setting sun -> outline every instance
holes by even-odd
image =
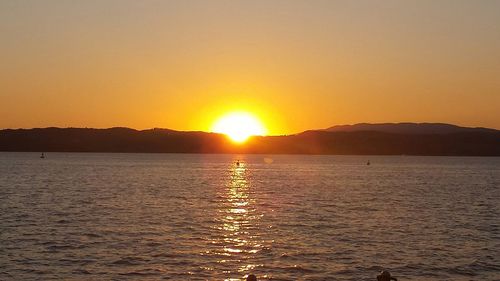
[[[260,121],[256,117],[249,113],[245,112],[234,112],[226,115],[217,120],[213,126],[212,129],[213,132],[225,134],[234,141],[239,143],[243,142],[253,135],[266,135],[266,130]]]

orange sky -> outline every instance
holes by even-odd
[[[500,1],[426,1],[422,0],[406,1],[239,1],[235,0],[201,1],[13,1],[0,1],[0,128],[24,128],[53,126],[98,127],[126,126],[139,129],[161,127],[182,130],[209,130],[216,118],[228,111],[251,111],[261,118],[271,134],[284,134],[341,124],[364,122],[445,122],[468,126],[500,127]]]

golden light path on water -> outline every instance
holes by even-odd
[[[266,243],[259,234],[259,221],[264,215],[258,211],[256,200],[252,195],[249,177],[249,171],[247,165],[244,161],[236,160],[229,168],[229,178],[226,184],[219,194],[222,198],[218,213],[219,217],[216,219],[219,223],[217,230],[221,234],[212,242],[221,246],[217,251],[220,258],[217,263],[224,265],[227,270],[224,272],[227,276],[226,281],[235,281],[244,278],[258,267],[262,267],[264,265],[258,262],[257,253],[266,248],[264,244]],[[231,272],[230,268],[237,268],[237,272]]]

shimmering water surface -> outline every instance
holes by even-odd
[[[500,158],[340,156],[231,155],[125,154],[84,154],[48,153],[46,160],[33,153],[0,153],[0,280],[243,280],[248,273],[254,273],[263,280],[374,280],[378,271],[386,267],[400,280],[500,280]]]

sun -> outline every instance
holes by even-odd
[[[223,116],[215,122],[212,128],[212,132],[225,134],[226,135],[235,142],[241,143],[247,140],[250,136],[257,135],[265,135],[266,131],[265,127],[264,127],[257,117],[247,112],[233,112]]]

